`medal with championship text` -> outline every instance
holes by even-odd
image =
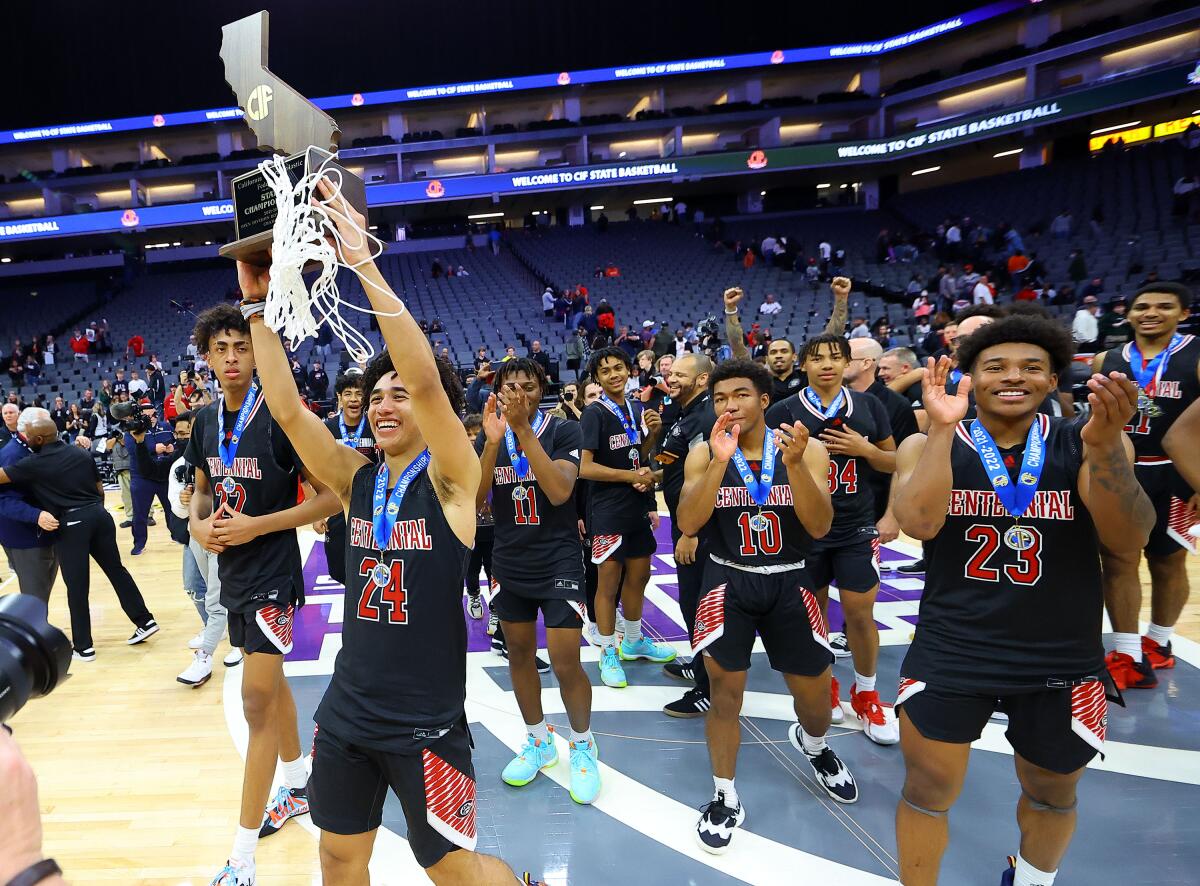
[[[528,458],[518,445],[515,434],[510,427],[505,427],[504,437],[507,451],[516,476],[516,481],[518,485],[514,487],[512,494],[514,501],[522,501],[526,499],[531,490],[520,484],[523,477],[529,473],[529,463]],[[535,414],[531,423],[531,427],[536,437],[548,418],[539,409]]]
[[[218,451],[222,464],[228,471],[232,472],[240,442],[252,415],[259,395],[257,379],[251,383],[240,407],[228,441],[226,439],[224,415],[225,411],[223,394],[217,414]],[[233,495],[237,487],[237,482],[233,476],[227,474],[221,482],[221,487],[227,496]]]
[[[1035,418],[1028,432],[1021,466],[1016,483],[1012,482],[993,438],[977,418],[970,424],[970,434],[989,480],[1000,503],[1014,519],[1014,524],[1003,533],[1004,544],[1017,552],[1029,550],[1036,542],[1034,533],[1027,527],[1021,525],[1020,520],[1035,497],[1045,463],[1045,442],[1041,433],[1040,421]]]
[[[412,483],[429,465],[431,457],[428,449],[424,449],[401,474],[390,496],[387,494],[389,471],[385,461],[379,465],[373,490],[372,519],[374,540],[380,553],[380,562],[374,569],[372,575],[374,582],[382,586],[388,582],[391,568],[383,562],[386,549],[391,540],[405,494]]]
[[[360,422],[353,432],[349,432],[344,420],[344,414],[339,412],[338,417],[339,429],[341,440],[343,444],[352,448],[358,448],[366,425],[366,418],[365,414],[360,417]]]
[[[760,474],[757,479],[740,447],[735,448],[732,457],[735,468],[759,510],[749,521],[751,529],[757,532],[765,531],[769,525],[767,518],[763,514],[763,508],[767,505],[772,487],[777,448],[773,433],[767,432],[764,437]]]
[[[626,400],[625,405],[628,409],[628,417],[622,407],[605,394],[601,394],[600,400],[619,420],[630,444],[634,446],[639,444],[639,433],[634,418],[634,410],[630,401]]]
[[[1156,418],[1162,415],[1162,409],[1154,401],[1158,386],[1167,367],[1172,352],[1177,349],[1182,341],[1182,335],[1175,333],[1166,347],[1156,355],[1148,360],[1144,358],[1135,340],[1129,343],[1129,364],[1138,387],[1137,400],[1138,410],[1150,418]]]

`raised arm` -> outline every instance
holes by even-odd
[[[345,505],[348,504],[354,475],[368,460],[354,448],[342,444],[331,435],[317,416],[304,407],[294,381],[283,345],[278,335],[264,323],[262,311],[252,315],[249,321],[258,377],[272,417],[283,429],[301,461],[311,473]],[[259,301],[266,296],[270,268],[261,268],[238,261],[239,284],[246,301]]]
[[[785,464],[788,468],[789,485],[792,491],[794,509],[806,531],[815,539],[825,536],[831,527],[833,516],[832,500],[828,489],[829,453],[821,441],[810,439],[804,424],[783,423],[774,433]]]
[[[723,296],[726,334],[733,359],[745,359],[749,357],[749,353],[745,343],[744,332],[740,323],[738,306],[745,296],[743,292],[738,286],[724,290]]]
[[[851,280],[846,277],[835,277],[831,282],[831,288],[835,297],[834,307],[829,321],[824,331],[825,334],[844,335],[848,319],[848,299],[851,288]]]
[[[1088,382],[1091,413],[1081,432],[1084,448],[1084,457],[1078,480],[1079,493],[1092,516],[1100,542],[1111,552],[1138,551],[1144,547],[1155,522],[1155,509],[1134,474],[1134,449],[1123,429],[1137,411],[1137,387],[1124,374],[1113,372],[1107,376],[1096,374]]]

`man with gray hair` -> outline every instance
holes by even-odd
[[[135,632],[126,640],[127,646],[141,643],[159,630],[134,580],[122,563],[116,541],[116,527],[104,505],[103,487],[93,458],[87,450],[61,442],[48,410],[28,407],[20,416],[18,429],[33,455],[0,470],[0,484],[16,483],[28,491],[43,509],[51,513],[59,522],[59,536],[56,547],[67,589],[74,656],[77,661],[90,662],[95,660],[89,605],[90,579],[88,557],[94,558],[114,588],[122,608],[135,626]]]
[[[3,446],[17,434],[17,425],[20,412],[20,408],[16,403],[8,402],[3,405],[0,409],[0,416],[3,420],[3,424],[0,427],[0,446]]]
[[[10,485],[0,487],[0,542],[7,556],[10,569],[16,574],[20,592],[47,602],[58,573],[58,561],[53,548],[58,521],[53,514],[34,505],[30,496]],[[32,451],[19,433],[15,433],[0,449],[0,469],[7,468],[32,455]],[[17,413],[15,405],[11,411]]]

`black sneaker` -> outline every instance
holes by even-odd
[[[89,663],[94,662],[96,657],[96,653],[94,647],[90,647],[82,650],[77,649],[73,650],[72,656],[73,660]]]
[[[702,849],[711,854],[722,854],[727,851],[734,831],[744,822],[746,815],[744,807],[740,803],[735,809],[726,805],[724,791],[717,791],[717,797],[701,808],[702,814],[697,824],[696,831],[697,841]]]
[[[551,671],[551,664],[540,656],[535,654],[535,663],[538,673],[543,675]]]
[[[307,786],[303,788],[290,788],[284,785],[279,787],[275,796],[270,802],[265,812],[259,835],[260,839],[276,834],[289,819],[309,813],[310,809],[307,794]]]
[[[858,799],[858,789],[853,776],[831,748],[827,746],[818,754],[814,756],[804,750],[800,733],[801,727],[799,723],[793,723],[789,730],[789,739],[794,747],[802,753],[809,762],[820,785],[833,800],[845,804],[855,803]]]
[[[154,619],[150,619],[146,624],[139,626],[127,641],[127,645],[136,645],[142,643],[151,636],[159,631],[159,627]]]
[[[120,528],[130,528],[132,525],[132,520],[124,520],[119,524]]]
[[[156,520],[152,517],[147,517],[147,526],[157,526]]]
[[[845,658],[852,657],[846,634],[842,632],[837,632],[829,634],[829,640],[830,646],[836,658]]]
[[[662,711],[671,717],[688,719],[702,717],[707,714],[711,706],[710,700],[704,692],[697,688],[692,688],[681,698],[664,706]]]
[[[493,636],[491,639],[491,647],[493,652],[505,659],[508,659],[508,650],[502,638]]]
[[[920,558],[912,563],[897,567],[896,572],[907,575],[915,575],[924,574],[926,570],[926,564],[924,558]]]
[[[695,682],[695,677],[691,661],[683,659],[677,658],[663,665],[663,670],[667,675],[677,679],[689,682]]]

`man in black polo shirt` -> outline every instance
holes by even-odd
[[[683,536],[677,526],[677,511],[684,480],[684,463],[692,446],[705,445],[716,419],[708,386],[708,377],[713,368],[712,360],[702,354],[686,353],[673,363],[667,380],[673,403],[680,406],[678,414],[666,434],[657,460],[662,466],[663,493],[670,515],[680,606],[689,636],[693,633],[697,606],[702,588],[703,571],[708,551],[697,536]],[[681,698],[664,706],[663,711],[669,716],[687,718],[704,716],[710,708],[709,683],[702,656],[695,656],[690,663],[672,661],[664,665],[664,672],[679,679],[695,681],[695,686]]]
[[[130,645],[141,643],[159,630],[134,580],[122,563],[116,541],[116,526],[103,504],[103,488],[94,461],[87,450],[60,442],[56,427],[47,410],[30,407],[20,417],[18,430],[35,454],[0,471],[0,484],[12,482],[26,487],[41,507],[59,520],[59,535],[56,548],[68,595],[75,660],[89,662],[95,659],[88,604],[90,585],[88,557],[94,558],[114,588],[122,609],[135,626],[135,633],[126,641]]]

